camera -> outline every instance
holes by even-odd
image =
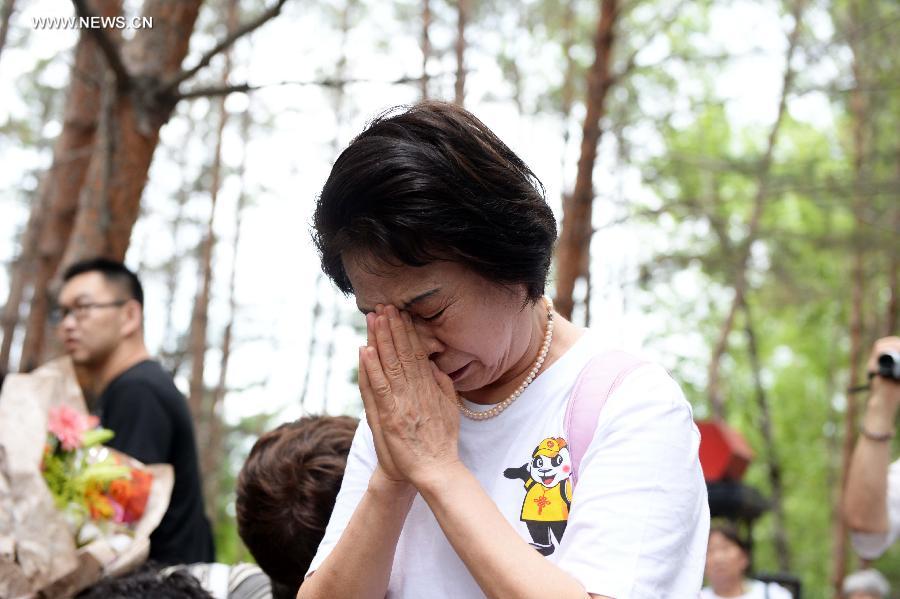
[[[900,352],[896,351],[888,351],[879,355],[877,359],[877,368],[876,375],[897,381],[900,381]]]

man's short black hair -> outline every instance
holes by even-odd
[[[555,218],[544,197],[544,188],[530,168],[474,115],[455,105],[434,101],[420,103],[399,112],[396,108],[376,118],[339,156],[320,194],[313,219],[314,241],[319,251],[323,270],[344,293],[354,292],[342,259],[347,255],[362,256],[391,264],[421,266],[440,260],[456,261],[488,280],[503,285],[525,285],[528,299],[534,301],[543,295],[557,233]]]
[[[135,273],[126,267],[123,263],[105,258],[98,257],[77,262],[71,265],[65,270],[62,279],[66,282],[78,275],[91,272],[99,272],[110,283],[116,285],[128,294],[127,299],[133,299],[143,306],[144,298],[143,289],[139,279]]]

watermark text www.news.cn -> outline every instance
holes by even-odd
[[[32,19],[34,29],[55,30],[109,29],[151,29],[153,25],[153,17],[138,17],[128,18],[124,16],[109,17],[105,16],[92,16],[88,17],[36,17]]]

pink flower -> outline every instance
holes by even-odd
[[[58,438],[64,450],[71,451],[81,446],[83,433],[97,426],[99,422],[98,418],[80,412],[69,406],[61,405],[50,409],[48,416],[48,430]]]
[[[123,506],[113,499],[109,499],[109,502],[112,507],[113,511],[113,521],[117,523],[128,523],[126,511]]]

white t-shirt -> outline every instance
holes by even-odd
[[[581,370],[599,350],[600,342],[588,332],[565,354],[536,379],[508,409],[493,419],[478,421],[461,418],[458,455],[524,541],[540,547],[548,558],[583,584],[588,592],[622,599],[697,598],[701,587],[709,525],[706,489],[698,457],[699,433],[693,422],[691,409],[675,381],[659,365],[643,364],[626,377],[608,399],[601,412],[593,441],[583,456],[573,498],[568,475],[568,448],[562,449],[563,423],[570,392]],[[424,500],[416,496],[397,544],[387,598],[476,598],[485,596],[453,549]],[[322,542],[309,570],[314,571],[333,549],[368,484],[377,461],[371,433],[363,417],[352,445],[342,487]],[[487,409],[470,403],[471,409]]]
[[[872,560],[877,558],[889,548],[900,536],[900,458],[889,466],[887,488],[887,509],[889,524],[889,530],[884,533],[852,533],[851,537],[855,549],[859,556],[865,559]]]
[[[747,592],[737,597],[725,598],[715,594],[711,588],[706,587],[702,590],[701,599],[792,599],[793,596],[790,591],[775,583],[766,583],[756,580],[748,580],[745,585]]]

